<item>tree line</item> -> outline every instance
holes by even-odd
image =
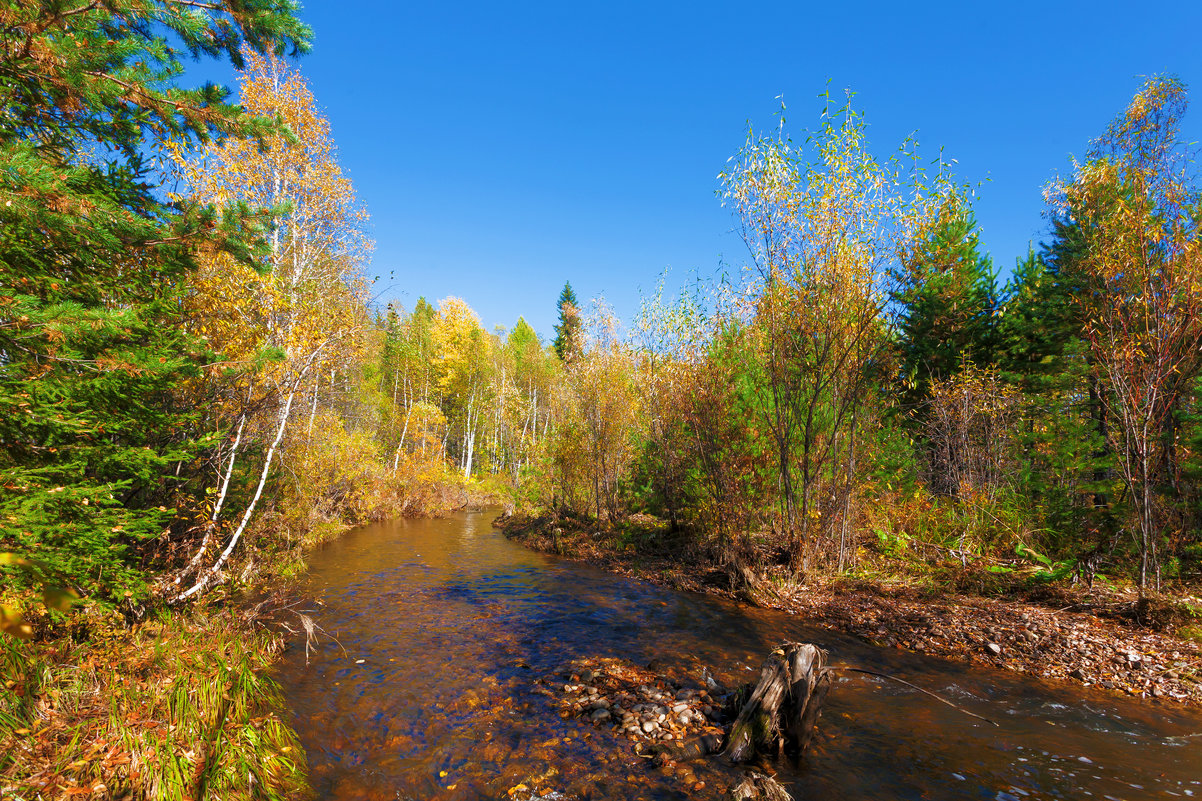
[[[582,305],[565,285],[554,342],[545,345],[525,321],[489,332],[461,299],[372,308],[367,214],[337,162],[330,126],[289,54],[306,50],[309,35],[289,4],[275,0],[194,6],[166,0],[156,3],[15,3],[2,14],[0,168],[0,556],[6,576],[55,605],[77,593],[135,616],[150,603],[183,603],[265,569],[284,574],[300,567],[302,547],[355,522],[456,507],[477,495],[617,526],[634,514],[655,514],[721,562],[776,561],[799,573],[855,567],[865,545],[896,552],[914,541],[966,562],[991,552],[1024,554],[1066,571],[1120,564],[1143,586],[1202,558],[1199,494],[1200,204],[1193,157],[1179,137],[1186,91],[1174,78],[1152,78],[1047,199],[1050,240],[1018,263],[1004,286],[982,248],[969,192],[944,165],[922,167],[910,142],[891,160],[874,157],[855,109],[827,109],[800,145],[783,129],[749,138],[722,175],[721,196],[748,248],[742,273],[671,299],[656,292],[626,329],[602,301]],[[240,70],[238,100],[212,85],[189,91],[178,86],[184,55],[229,57]],[[6,631],[28,634],[12,604],[3,608]]]
[[[1200,389],[1202,270],[1199,255],[1200,198],[1194,156],[1179,134],[1187,93],[1179,80],[1151,78],[1066,177],[1046,188],[1049,240],[1020,260],[1004,284],[982,246],[968,188],[954,182],[944,164],[923,170],[909,142],[892,160],[877,160],[867,148],[862,115],[850,108],[826,112],[801,146],[784,131],[749,139],[723,175],[722,195],[749,250],[746,270],[723,284],[673,300],[649,298],[625,342],[616,340],[604,316],[595,318],[578,351],[564,359],[565,402],[537,492],[540,503],[612,521],[641,511],[663,516],[721,562],[780,562],[798,573],[854,567],[865,546],[888,553],[916,550],[965,563],[990,555],[1025,560],[1048,576],[1092,579],[1099,567],[1132,576],[1141,589],[1196,568],[1202,558]]]

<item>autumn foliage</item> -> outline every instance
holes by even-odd
[[[491,503],[617,534],[610,542],[721,566],[736,585],[764,570],[797,582],[812,574],[948,566],[1037,582],[1092,580],[1100,570],[1147,593],[1202,566],[1202,198],[1192,154],[1179,137],[1187,91],[1173,78],[1151,78],[1072,172],[1048,190],[1050,241],[1018,263],[1004,286],[981,244],[969,188],[956,185],[942,160],[927,169],[910,141],[892,159],[875,156],[858,109],[827,107],[797,143],[785,124],[747,139],[721,174],[720,194],[748,251],[738,276],[667,299],[657,290],[627,329],[602,300],[581,303],[565,284],[551,344],[519,317],[511,329],[488,329],[462,298],[379,305],[370,295],[367,213],[338,162],[332,128],[290,54],[307,50],[309,34],[285,0],[109,2],[85,4],[7,2],[0,11],[0,564],[0,664],[0,787],[56,797],[93,792],[142,798],[283,797],[299,787],[303,765],[264,670],[278,641],[235,612],[247,589],[262,595],[304,569],[304,549],[364,521]],[[237,103],[221,87],[181,88],[184,54],[228,57],[240,70]]]

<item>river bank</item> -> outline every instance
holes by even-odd
[[[0,642],[0,662],[5,678],[0,693],[0,796],[14,799],[113,798],[194,799],[287,798],[305,788],[305,759],[292,728],[285,722],[279,688],[267,675],[283,645],[282,638],[267,631],[246,612],[206,605],[186,610],[159,610],[137,625],[127,626],[118,615],[92,610],[76,614],[59,635],[25,643],[8,637]]]
[[[1022,591],[1016,586],[996,594],[965,591],[976,580],[967,571],[948,586],[878,579],[810,576],[804,584],[787,580],[780,572],[744,569],[736,576],[689,547],[675,547],[667,557],[662,549],[639,547],[640,537],[558,519],[505,516],[494,522],[508,538],[532,549],[600,567],[608,571],[672,588],[721,596],[799,616],[815,626],[854,635],[873,645],[892,647],[1053,680],[1067,681],[1114,693],[1191,706],[1202,706],[1202,649],[1197,641],[1176,635],[1169,619],[1139,626],[1127,613],[1137,601],[1135,594],[1115,589],[1041,586]],[[645,521],[646,532],[653,532],[655,522]]]

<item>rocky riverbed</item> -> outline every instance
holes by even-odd
[[[716,685],[709,689],[684,681],[613,658],[575,660],[562,675],[551,680],[535,679],[536,691],[555,699],[563,718],[584,718],[599,728],[614,729],[632,743],[634,753],[647,759],[651,765],[672,775],[687,789],[701,791],[707,784],[685,757],[705,756],[720,749],[724,736],[722,725],[726,718],[725,696],[715,695]]]
[[[721,687],[705,672],[695,680],[682,678],[614,658],[590,658],[574,660],[565,672],[551,680],[534,679],[535,692],[554,699],[564,719],[584,719],[597,728],[614,730],[631,742],[633,754],[646,760],[646,765],[676,783],[681,792],[687,795],[704,791],[707,786],[730,789],[724,796],[737,799],[791,801],[789,793],[771,777],[776,772],[771,762],[756,758],[753,765],[737,765],[718,755],[726,745],[729,727],[751,686],[734,690]],[[514,801],[547,801],[551,796],[532,791],[524,782]]]

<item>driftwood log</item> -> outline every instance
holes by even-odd
[[[827,664],[828,652],[812,644],[785,642],[774,649],[762,666],[760,678],[744,704],[731,728],[725,753],[732,762],[746,762],[760,755],[768,757],[778,756],[787,749],[800,756],[810,742],[823,701],[831,685]]]

